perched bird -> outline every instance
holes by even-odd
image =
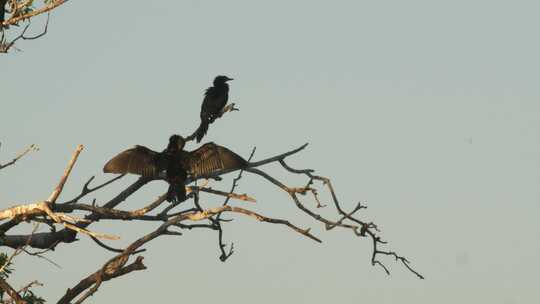
[[[169,138],[169,143],[166,149],[160,153],[143,146],[138,145],[133,148],[122,152],[106,163],[103,169],[104,173],[117,173],[124,174],[128,173],[135,174],[150,178],[159,178],[161,172],[165,171],[165,179],[169,184],[169,188],[167,194],[167,201],[184,201],[186,197],[184,182],[187,177],[187,172],[183,167],[180,159],[182,150],[185,144],[184,139],[178,135],[174,135]]]
[[[226,105],[228,100],[229,86],[226,82],[233,80],[233,79],[226,76],[216,76],[213,82],[213,87],[210,87],[206,90],[204,99],[202,105],[200,115],[201,122],[199,127],[195,133],[198,144],[207,132],[209,125],[222,115],[222,111]]]
[[[7,0],[0,0],[0,29],[4,28],[2,24],[5,18],[5,6],[7,2]]]
[[[163,152],[159,153],[143,146],[136,146],[133,148],[122,152],[106,163],[103,170],[106,173],[116,173],[123,174],[130,173],[152,178],[159,178],[161,172],[165,171],[165,180],[170,184],[168,192],[167,200],[180,202],[186,200],[185,184],[188,179],[192,181],[201,178],[212,177],[213,173],[232,171],[244,168],[248,165],[247,161],[235,153],[224,147],[211,143],[207,143],[193,151],[184,151],[185,139],[178,135],[172,135],[169,140],[169,145]]]

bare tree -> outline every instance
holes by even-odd
[[[105,250],[112,252],[113,256],[95,271],[67,290],[58,303],[81,303],[96,292],[106,281],[121,277],[130,273],[146,269],[141,253],[149,249],[149,243],[155,239],[165,235],[179,236],[192,229],[207,229],[216,231],[220,261],[226,261],[234,252],[233,244],[227,245],[224,241],[224,228],[226,221],[221,216],[226,213],[249,217],[261,222],[286,226],[293,232],[317,242],[322,243],[321,239],[308,228],[299,227],[287,219],[273,218],[252,211],[248,208],[231,205],[232,200],[255,201],[250,195],[236,193],[238,182],[247,173],[259,176],[289,195],[292,204],[302,213],[312,218],[314,224],[322,225],[326,230],[339,229],[352,232],[351,237],[361,239],[368,239],[372,245],[371,264],[390,274],[389,268],[384,263],[382,258],[386,256],[395,260],[420,279],[425,278],[412,267],[406,258],[393,251],[382,249],[387,243],[381,238],[379,229],[375,223],[363,220],[356,215],[367,206],[359,203],[351,210],[346,210],[339,200],[330,179],[316,174],[314,170],[293,168],[287,163],[287,158],[303,151],[308,146],[305,144],[293,150],[254,162],[255,147],[248,159],[248,165],[238,173],[228,191],[218,190],[201,185],[193,185],[194,179],[186,180],[186,189],[191,199],[182,203],[165,203],[166,194],[161,195],[143,208],[135,210],[123,210],[118,207],[152,179],[142,177],[107,201],[100,203],[94,201],[90,204],[80,202],[90,194],[98,191],[120,179],[124,176],[117,176],[93,187],[94,176],[86,182],[77,196],[62,202],[57,202],[67,180],[83,148],[82,144],[77,147],[57,185],[48,198],[38,202],[17,204],[13,207],[0,211],[0,246],[9,247],[16,251],[11,258],[2,265],[7,265],[15,255],[23,253],[45,258],[56,246],[75,245],[77,234],[84,234]],[[162,223],[158,228],[139,238],[125,248],[112,248],[103,241],[119,239],[114,235],[94,231],[89,228],[100,220],[133,221],[149,221]],[[260,169],[269,164],[278,164],[290,174],[305,176],[305,183],[299,186],[288,185]],[[51,231],[37,233],[35,227],[31,232],[21,235],[8,234],[11,229],[27,221],[49,226]],[[0,286],[9,296],[11,301],[18,303],[26,303],[20,292],[26,292],[38,283],[29,283],[28,287],[20,290],[13,289],[4,278],[0,278]],[[205,207],[200,198],[201,191],[223,197],[223,203],[216,207]],[[332,206],[324,206],[319,199],[319,190],[320,186],[328,190],[332,199]],[[316,211],[324,207],[333,209],[337,217],[331,219],[320,214]],[[37,148],[30,146],[13,160],[0,168],[5,168]],[[209,178],[221,181],[221,176],[231,172],[215,171]],[[313,205],[307,205],[303,196],[311,197]],[[29,250],[42,250],[36,252]],[[230,111],[233,107],[225,110]]]

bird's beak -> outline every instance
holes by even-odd
[[[227,80],[225,81],[231,81],[235,79],[227,77]]]

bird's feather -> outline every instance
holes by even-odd
[[[124,174],[128,173],[140,175],[147,177],[156,177],[162,169],[158,167],[157,157],[158,159],[158,153],[144,146],[135,146],[134,148],[126,150],[120,153],[107,162],[103,168],[103,172],[108,173]]]
[[[247,165],[247,161],[237,154],[226,148],[212,143],[208,143],[203,145],[199,148],[191,152],[187,152],[182,159],[184,168],[187,170],[193,179],[209,176],[219,171],[225,171],[241,169]]]

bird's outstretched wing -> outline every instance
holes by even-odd
[[[158,156],[158,153],[150,149],[143,146],[135,146],[134,148],[126,150],[120,153],[107,162],[103,168],[103,172],[108,173],[113,173],[124,174],[128,173],[140,175],[147,177],[154,177],[158,175],[160,171],[157,160]]]
[[[192,152],[187,152],[183,158],[183,165],[190,175],[192,179],[195,179],[203,177],[207,177],[219,171],[231,171],[241,169],[247,165],[247,161],[237,154],[226,148],[212,143],[207,143]]]

